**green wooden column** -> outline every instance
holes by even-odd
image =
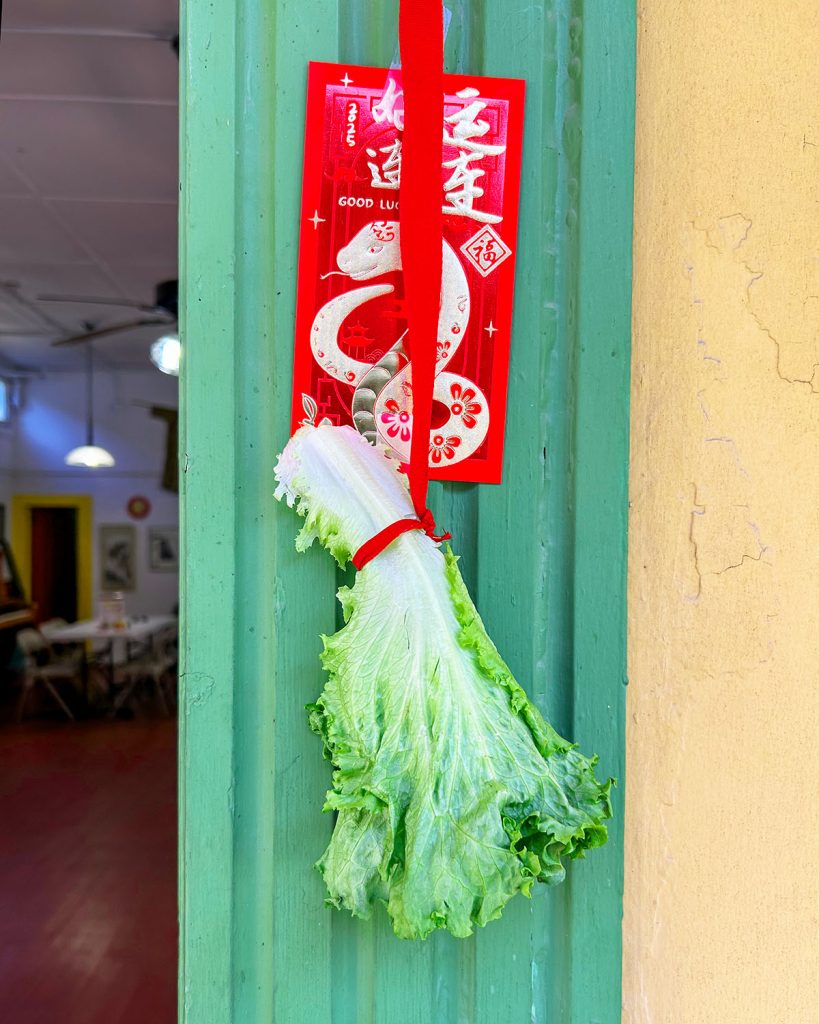
[[[180,1019],[190,1024],[562,1024],[619,1021],[623,790],[619,787],[609,845],[570,867],[567,884],[509,904],[503,918],[467,941],[438,934],[422,944],[395,940],[383,915],[364,923],[324,908],[322,882],[313,867],[333,824],[320,810],[330,773],[302,709],[322,689],[318,634],[334,629],[336,575],[325,551],[294,554],[295,517],[272,500],[272,465],[288,434],[306,62],[311,59],[386,65],[396,53],[394,0],[220,0],[219,4],[186,0],[182,12],[181,172],[182,462],[184,578],[180,721]],[[451,0],[447,70],[527,78],[526,128],[505,478],[502,487],[437,486],[430,497],[440,522],[452,530],[467,579],[492,636],[523,684],[560,731],[601,755],[601,771],[623,778],[625,637],[625,568],[634,50],[633,0],[509,4],[500,0]]]

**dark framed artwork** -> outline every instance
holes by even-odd
[[[108,524],[99,526],[99,546],[100,586],[103,591],[133,591],[136,586],[136,528],[129,524]]]
[[[149,566],[152,571],[169,572],[178,572],[179,559],[178,526],[158,526],[149,528]]]

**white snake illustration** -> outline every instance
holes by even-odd
[[[391,284],[375,284],[347,291],[327,302],[318,312],[311,328],[311,346],[314,357],[327,374],[354,387],[352,415],[357,429],[373,443],[377,441],[394,451],[405,462],[409,461],[412,415],[410,363],[404,350],[404,334],[376,364],[358,360],[342,352],[337,341],[341,325],[354,309],[373,299],[395,291]],[[448,421],[430,430],[430,466],[435,467],[450,465],[471,457],[485,439],[490,422],[486,396],[474,382],[463,376],[443,370],[464,339],[470,310],[468,281],[460,262],[451,246],[444,240],[441,301],[437,335],[437,354],[433,398],[449,409]],[[394,221],[375,221],[363,227],[337,255],[339,271],[357,281],[368,280],[401,269],[399,222]]]

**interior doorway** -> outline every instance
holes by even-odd
[[[39,623],[59,617],[73,623],[77,618],[77,513],[75,508],[34,506],[30,509],[31,525],[31,600],[36,609],[36,618]]]
[[[24,592],[37,607],[37,621],[57,617],[64,618],[68,621],[92,617],[92,498],[88,495],[29,495],[14,495],[12,502],[11,542]]]

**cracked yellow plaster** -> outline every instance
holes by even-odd
[[[819,221],[819,130],[817,126],[819,5],[809,2],[639,0],[632,416],[627,804],[623,1022],[629,1024],[819,1024],[819,802],[816,791],[819,720]]]

